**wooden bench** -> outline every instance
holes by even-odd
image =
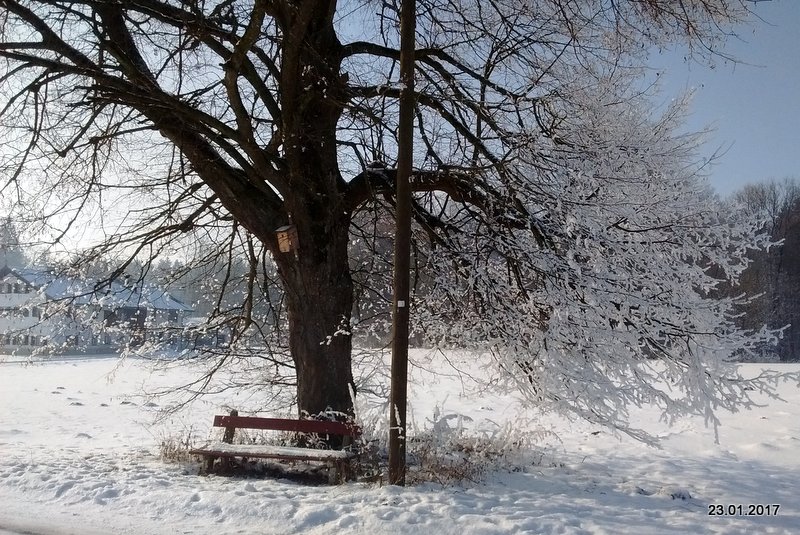
[[[213,472],[216,459],[226,460],[239,457],[246,459],[253,458],[325,463],[329,468],[329,480],[333,483],[349,480],[351,474],[351,462],[357,457],[357,453],[351,449],[355,441],[361,434],[360,428],[350,423],[304,419],[287,419],[239,416],[235,410],[229,415],[215,415],[213,427],[224,427],[225,431],[221,442],[212,442],[202,447],[190,450],[190,454],[206,457],[205,469],[208,474]],[[338,450],[251,444],[233,444],[235,429],[247,429],[281,431],[316,435],[324,439],[327,436],[343,436],[343,446],[350,449]]]

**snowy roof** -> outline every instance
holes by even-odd
[[[161,310],[191,311],[191,308],[161,288],[150,285],[141,286],[124,284],[116,281],[104,282],[65,276],[46,269],[33,268],[13,269],[8,267],[0,269],[0,276],[11,274],[33,287],[43,292],[47,299],[54,300],[72,299],[76,304],[87,304],[92,303],[117,308],[128,307]]]

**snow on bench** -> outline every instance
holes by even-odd
[[[334,461],[351,459],[356,456],[353,452],[338,450],[324,450],[295,447],[249,444],[230,444],[223,442],[215,442],[191,451],[194,454],[211,455],[220,457],[229,456],[252,458],[273,458],[287,460],[329,460]]]

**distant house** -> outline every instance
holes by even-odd
[[[5,265],[0,268],[0,352],[97,352],[114,351],[151,342],[176,346],[181,345],[184,321],[192,309],[160,288],[134,285],[121,282],[98,284],[94,281],[61,275],[49,269],[21,268]]]

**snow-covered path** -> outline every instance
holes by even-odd
[[[401,488],[362,483],[333,486],[309,486],[286,480],[198,477],[190,466],[163,463],[158,457],[158,444],[177,430],[203,438],[219,402],[198,405],[168,421],[153,425],[154,403],[135,397],[143,383],[167,383],[176,377],[151,373],[141,361],[129,360],[108,380],[116,364],[111,358],[30,365],[0,363],[0,528],[39,535],[100,534],[325,534],[332,533],[423,534],[626,534],[658,533],[781,534],[800,533],[800,392],[789,384],[781,390],[788,403],[772,402],[762,411],[724,416],[720,445],[714,445],[711,431],[694,419],[681,420],[672,430],[655,423],[655,414],[644,409],[634,416],[666,437],[663,450],[652,449],[628,439],[616,440],[606,431],[588,425],[550,418],[563,443],[536,464],[514,473],[495,473],[482,483],[459,486],[423,485]],[[494,420],[513,419],[513,412],[499,405],[503,400],[478,400],[459,397],[460,382],[416,376],[412,397],[418,417],[423,420],[437,401],[451,411],[474,415],[484,409]],[[776,517],[708,516],[710,504],[781,504]]]

